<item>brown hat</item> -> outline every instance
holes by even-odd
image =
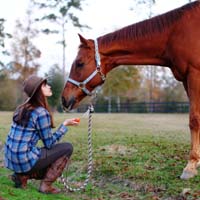
[[[27,94],[28,98],[26,101],[27,102],[32,98],[36,91],[39,87],[44,81],[47,81],[47,78],[42,78],[35,75],[33,75],[29,76],[24,82],[23,85],[23,89],[26,94]]]

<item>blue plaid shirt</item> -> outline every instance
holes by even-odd
[[[36,146],[39,140],[41,140],[46,148],[50,149],[67,131],[67,127],[62,124],[60,126],[55,133],[52,133],[50,118],[49,112],[43,107],[39,107],[32,111],[30,117],[27,127],[23,127],[13,122],[5,144],[5,156],[4,154],[5,167],[6,167],[14,171],[14,172],[21,173],[29,171],[35,164],[39,158],[41,154],[41,149]]]

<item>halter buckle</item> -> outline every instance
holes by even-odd
[[[105,76],[101,70],[100,66],[99,65],[96,69],[100,76],[103,82],[105,82],[106,77]]]
[[[86,84],[84,82],[80,82],[78,86],[81,90],[82,89],[86,87]]]

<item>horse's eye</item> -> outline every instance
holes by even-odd
[[[83,62],[77,62],[76,65],[76,67],[81,68],[85,65],[84,64]]]

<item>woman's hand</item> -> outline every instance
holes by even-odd
[[[80,122],[80,118],[74,118],[70,119],[66,119],[63,123],[63,125],[68,126],[77,126]]]

